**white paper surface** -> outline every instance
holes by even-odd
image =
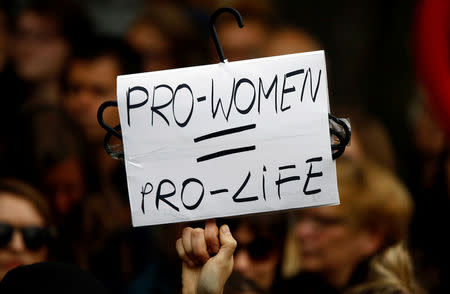
[[[328,119],[329,110],[326,65],[323,51],[312,52],[154,72],[119,76],[117,80],[117,93],[124,148],[129,194],[133,225],[138,226],[189,221],[219,217],[323,205],[339,204],[339,198],[337,189],[335,165],[331,155]]]

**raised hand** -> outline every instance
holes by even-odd
[[[225,283],[232,271],[233,267],[233,254],[237,244],[230,231],[228,225],[222,225],[219,231],[214,220],[208,220],[205,225],[205,229],[187,227],[183,230],[182,237],[177,240],[176,247],[179,257],[183,260],[182,271],[182,280],[183,294],[218,294],[222,293]]]

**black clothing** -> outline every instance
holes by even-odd
[[[98,280],[97,280],[89,273],[75,266],[57,263],[44,262],[31,265],[18,267],[8,272],[0,283],[0,293],[4,294],[29,293],[41,293],[50,294],[54,293],[77,294],[81,293],[86,294],[102,294],[107,293],[105,289]]]

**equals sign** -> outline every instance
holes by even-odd
[[[255,129],[256,124],[249,124],[251,125],[246,125],[214,132],[195,138],[194,139],[194,143],[196,143],[214,138],[225,136],[232,134],[243,132],[248,130]],[[235,148],[222,150],[217,152],[205,155],[197,158],[197,162],[200,162],[209,160],[220,157],[238,153],[251,151],[255,150],[256,146],[252,145],[250,146],[241,147]]]

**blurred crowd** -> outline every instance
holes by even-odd
[[[88,272],[111,293],[190,293],[203,266],[210,261],[226,263],[234,255],[231,275],[223,289],[224,293],[279,293],[297,291],[301,293],[450,293],[447,268],[449,242],[445,235],[450,196],[450,159],[448,139],[427,103],[428,95],[417,82],[409,92],[415,93],[406,101],[408,129],[402,138],[393,138],[392,127],[369,110],[366,104],[334,99],[333,90],[347,85],[331,85],[330,90],[331,113],[350,119],[352,130],[351,144],[337,162],[338,182],[341,202],[339,206],[311,208],[291,212],[216,220],[219,225],[198,223],[164,225],[132,229],[124,164],[112,158],[104,150],[105,131],[97,123],[97,110],[102,103],[116,98],[116,76],[123,74],[153,71],[220,62],[208,32],[209,17],[218,7],[232,6],[242,14],[245,28],[239,29],[232,15],[222,15],[216,26],[225,55],[229,61],[327,49],[331,41],[300,26],[277,8],[276,1],[237,0],[233,1],[122,1],[2,0],[0,10],[0,123],[2,130],[0,137],[0,281],[11,269],[44,261],[50,261],[73,265]],[[106,123],[112,126],[119,125],[117,109],[108,109],[104,115]],[[232,244],[224,260],[210,258],[221,254],[224,244]],[[58,278],[58,268],[33,268]],[[329,76],[338,71],[335,60],[328,58]],[[238,245],[230,241],[222,228],[229,228]],[[15,276],[11,275],[8,282],[13,285]],[[403,139],[402,149],[395,144]],[[339,81],[352,80],[348,75]],[[349,37],[341,30],[343,40]],[[34,287],[32,282],[20,285]]]

